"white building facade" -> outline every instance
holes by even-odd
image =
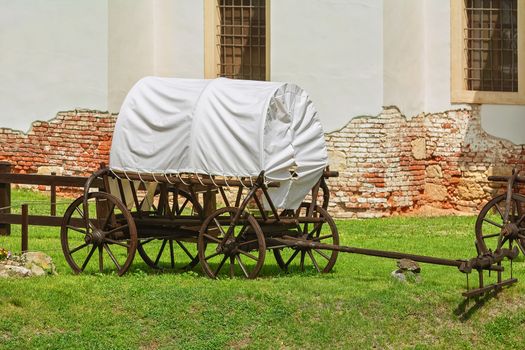
[[[20,1],[0,0],[1,63],[0,102],[2,106],[1,126],[27,130],[33,120],[51,118],[60,110],[87,108],[117,112],[125,94],[136,80],[147,75],[205,78],[205,0],[30,0]],[[292,81],[309,91],[318,109],[326,131],[339,129],[355,116],[380,114],[382,106],[397,106],[408,118],[421,113],[433,113],[465,107],[451,102],[451,5],[462,0],[268,0],[269,58],[269,79],[276,81]],[[488,133],[519,143],[525,143],[523,108],[515,103],[504,105],[488,103],[481,106],[483,126]]]

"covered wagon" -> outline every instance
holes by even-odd
[[[280,267],[286,269],[294,262],[303,270],[306,264],[320,272],[330,271],[337,257],[337,251],[299,247],[293,244],[294,240],[308,240],[338,245],[338,231],[327,210],[329,194],[325,179],[336,174],[327,170],[327,154],[323,131],[315,109],[307,93],[295,84],[224,79],[202,80],[148,77],[141,80],[130,90],[123,104],[114,130],[109,165],[92,174],[82,195],[66,211],[61,233],[62,245],[66,259],[74,271],[115,269],[120,276],[128,270],[137,250],[146,264],[156,268],[191,268],[199,263],[207,275],[214,278],[223,273],[232,276],[256,277],[263,266],[267,250],[272,251]],[[100,191],[89,192],[94,180],[101,182]]]

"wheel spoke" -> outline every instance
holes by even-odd
[[[107,252],[113,262],[119,271],[121,270],[121,267],[117,260],[113,254],[110,248],[107,244],[104,244],[104,248]]]
[[[333,237],[333,234],[329,235],[327,235],[313,238],[313,241],[319,241],[331,238]]]
[[[504,236],[502,240],[501,239],[501,243],[498,244],[497,250],[501,249],[505,243],[506,242],[508,241],[508,236]]]
[[[81,271],[85,271],[84,270],[87,265],[93,254],[96,249],[96,247],[94,244],[93,246],[85,260],[81,268]]]
[[[301,251],[300,263],[300,267],[301,271],[304,271],[304,265],[305,255],[306,255],[305,251]]]
[[[314,251],[318,253],[320,255],[327,260],[330,260],[330,257],[320,250],[318,249],[314,249]]]
[[[215,278],[218,274],[220,270],[224,264],[228,257],[229,256],[224,255],[224,256],[214,273]]]
[[[245,232],[248,226],[248,224],[247,224],[243,225],[243,226],[239,232],[238,237],[242,237],[242,236]]]
[[[222,241],[217,238],[211,235],[204,233],[203,236],[215,242],[220,244],[221,242]]]
[[[70,255],[78,251],[83,248],[88,246],[88,244],[86,243],[83,244],[69,251],[69,253]]]
[[[81,217],[81,218],[85,219],[83,211],[82,212],[78,206],[74,208],[76,209],[75,210]]]
[[[155,238],[152,238],[145,240],[139,243],[143,246],[155,240]]]
[[[311,250],[307,250],[307,252],[313,264],[318,272],[320,273],[321,271],[317,263],[317,262],[312,253]]]
[[[314,228],[312,229],[308,235],[309,238],[315,237],[314,236],[315,233],[319,233],[322,227],[322,223],[319,222],[314,224]]]
[[[522,215],[516,223],[517,226],[519,226],[525,218],[525,214],[523,215]]]
[[[246,268],[242,262],[240,257],[241,256],[237,255],[234,257],[237,259],[238,263],[241,268],[241,269],[246,277],[247,278],[249,278],[249,273],[248,273]]]
[[[86,233],[86,231],[82,229],[75,227],[71,225],[66,225],[66,227],[74,231],[81,233],[85,235]]]
[[[285,268],[287,268],[289,265],[294,259],[300,251],[299,250],[295,250],[291,257],[288,260],[285,264]]]
[[[162,244],[155,261],[154,264],[154,265],[158,265],[158,264],[163,253],[163,251],[166,245],[167,241],[168,240],[164,239]]]
[[[224,237],[226,237],[226,232],[225,232],[217,219],[218,218],[215,218],[213,219],[217,227],[220,230]]]
[[[258,258],[255,256],[247,252],[240,249],[237,249],[239,253],[240,253],[252,259],[253,260],[258,261]]]
[[[75,207],[75,209],[84,220],[85,218],[84,213],[81,211],[79,207]],[[92,220],[88,220],[88,224],[91,229],[96,229],[96,228],[91,221]]]
[[[235,260],[233,255],[231,256],[230,257],[230,278],[233,278],[235,274]]]
[[[502,233],[496,233],[492,234],[488,234],[481,237],[484,239],[495,237],[500,235]]]
[[[516,242],[523,254],[525,254],[525,246],[523,242],[521,240],[517,240]]]
[[[121,231],[122,231],[129,228],[129,225],[127,224],[120,226],[112,229],[104,233],[107,235],[109,235],[116,232]]]
[[[131,246],[120,241],[115,240],[107,238],[105,238],[105,241],[112,244],[118,245],[123,247],[128,248]]]
[[[194,258],[187,248],[179,241],[176,241],[176,242],[179,246],[185,253],[189,258],[193,260]]]
[[[99,247],[98,245],[99,255],[99,272],[103,272],[103,249],[101,245]]]
[[[497,203],[496,202],[495,207],[499,214],[502,219],[504,218],[504,215],[499,207]]]
[[[206,259],[203,260],[207,260],[206,261],[212,258],[221,254],[222,253],[216,252],[212,254],[204,258]]]
[[[253,239],[253,240],[243,242],[238,244],[238,247],[242,246],[252,243],[259,241],[257,239]]]
[[[489,219],[485,218],[484,217],[483,221],[487,222],[499,228],[503,228],[503,225],[497,223]]]
[[[179,209],[177,213],[177,215],[181,215],[184,210],[186,206],[189,202],[189,199],[187,198]]]
[[[173,240],[170,239],[169,241],[170,255],[171,268],[173,268],[175,267],[174,254],[173,244]]]

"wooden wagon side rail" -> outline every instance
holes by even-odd
[[[36,185],[55,186],[83,188],[88,177],[76,176],[48,175],[32,174],[0,173],[0,184],[15,184]],[[102,186],[102,181],[98,179],[92,183],[92,187],[97,188]]]

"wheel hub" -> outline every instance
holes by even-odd
[[[502,235],[509,238],[514,238],[518,236],[519,230],[518,226],[514,223],[510,222],[505,225],[502,231]]]
[[[92,231],[85,235],[85,243],[90,244],[101,245],[104,241],[105,236],[104,234],[101,230],[97,229],[93,229]]]
[[[217,252],[222,253],[223,253],[226,255],[231,255],[235,253],[237,246],[235,239],[231,238],[230,238],[221,246],[220,244],[217,248]]]

